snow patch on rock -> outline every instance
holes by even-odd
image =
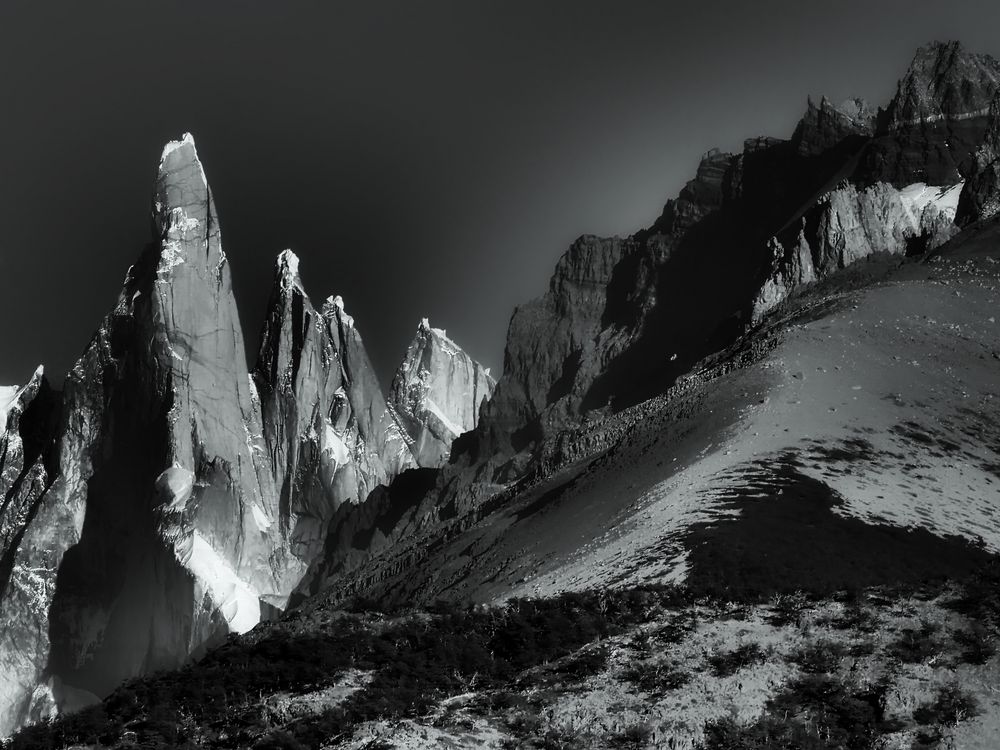
[[[191,534],[190,546],[186,559],[182,561],[190,571],[207,589],[214,603],[228,623],[232,631],[239,633],[245,633],[254,627],[260,620],[260,606],[257,592],[239,577],[231,566],[198,531]]]
[[[252,516],[259,531],[267,533],[272,525],[272,523],[258,503],[254,502],[251,505]]]
[[[18,386],[0,386],[0,431],[6,430],[7,415],[19,395],[21,388]]]
[[[913,216],[915,223],[919,224],[920,218],[926,208],[931,205],[935,206],[939,211],[953,219],[956,213],[960,196],[965,183],[962,181],[954,185],[948,186],[930,186],[924,183],[914,183],[900,190],[900,197]]]
[[[351,458],[348,448],[341,436],[337,434],[329,420],[326,420],[323,438],[322,452],[331,456],[338,466],[343,466],[350,462]]]
[[[425,409],[439,419],[448,430],[456,436],[461,435],[465,430],[459,425],[452,421],[436,403],[428,397],[423,403]]]

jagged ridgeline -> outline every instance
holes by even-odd
[[[669,415],[660,399],[698,385],[704,359],[742,341],[755,358],[775,342],[754,336],[802,293],[865,258],[919,256],[993,225],[1000,204],[1000,62],[952,43],[920,49],[887,106],[810,101],[791,138],[751,137],[739,154],[708,152],[693,178],[650,226],[626,238],[580,237],[559,261],[545,295],[514,310],[499,381],[423,320],[387,395],[382,394],[357,327],[338,296],[315,309],[304,290],[294,253],[280,254],[256,364],[249,373],[211,192],[190,136],[165,147],[153,198],[156,236],[129,272],[118,302],[57,394],[38,371],[24,388],[0,390],[6,428],[0,444],[0,672],[0,733],[105,695],[125,678],[178,665],[235,631],[241,632],[309,596],[383,595],[422,601],[440,594],[477,599],[502,598],[527,580],[539,548],[574,571],[558,579],[562,589],[619,581],[593,573],[594,540],[648,488],[681,470],[622,440],[638,423],[657,424],[675,460],[730,408],[715,391],[712,411],[689,405]],[[601,496],[578,512],[537,517],[538,510],[585,491]],[[709,502],[694,489],[662,517],[665,528]],[[774,373],[772,369],[741,385],[743,398]],[[553,478],[563,468],[586,461],[587,473]],[[927,520],[908,510],[895,517],[901,527]],[[720,440],[713,435],[687,453],[702,456]],[[490,519],[490,539],[464,537]],[[666,546],[645,577],[665,571]],[[728,457],[710,478],[741,469]],[[479,569],[457,571],[451,563],[474,559]],[[778,438],[768,449],[790,462]],[[490,515],[522,502],[511,517]],[[972,533],[945,521],[949,535]],[[504,556],[487,554],[504,539]],[[591,527],[572,527],[586,512]]]
[[[422,323],[398,376],[400,403],[386,402],[355,323],[336,296],[315,310],[303,288],[294,253],[280,254],[256,367],[247,372],[244,344],[212,195],[191,136],[165,147],[156,180],[153,210],[155,237],[127,275],[122,292],[58,394],[49,387],[40,367],[26,387],[0,390],[5,429],[0,446],[0,561],[0,733],[106,694],[126,678],[183,663],[232,632],[243,632],[282,608],[309,565],[322,550],[329,521],[341,504],[357,503],[410,468],[439,466],[457,434],[470,430],[494,383],[486,372],[440,332]]]

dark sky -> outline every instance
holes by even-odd
[[[991,2],[711,2],[398,2],[139,2],[4,0],[0,6],[0,283],[0,383],[22,383],[40,361],[58,383],[115,299],[125,272],[149,237],[149,194],[162,144],[191,130],[216,197],[248,346],[255,351],[276,253],[289,246],[300,255],[305,286],[317,303],[330,294],[343,294],[385,382],[400,359],[420,317],[427,316],[483,362],[499,370],[508,320],[514,305],[542,293],[559,254],[581,233],[627,234],[651,222],[694,171],[701,153],[714,146],[735,149],[747,135],[790,135],[810,93],[838,100],[856,94],[884,104],[919,43],[956,37],[975,50],[1000,54],[1000,7]]]

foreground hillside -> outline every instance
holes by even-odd
[[[23,731],[13,748],[84,746],[131,747],[619,747],[988,748],[1000,729],[1000,660],[993,654],[1000,617],[1000,577],[993,554],[1000,545],[1000,417],[996,391],[1000,257],[991,228],[970,233],[924,263],[875,258],[792,299],[762,328],[667,394],[577,432],[575,460],[553,464],[523,488],[370,561],[342,584],[278,622],[265,623],[182,670],[132,682],[92,709]],[[391,601],[407,602],[407,609],[384,611]]]
[[[433,612],[317,612],[262,625],[179,671],[136,680],[115,691],[103,704],[20,732],[8,746],[16,750],[62,747],[361,748],[699,748],[717,750],[764,748],[991,748],[1000,728],[1000,664],[994,648],[1000,621],[1000,572],[994,564],[959,583],[846,591],[829,598],[796,593],[762,602],[720,600],[693,589],[652,586],[564,595],[485,608],[435,608]],[[968,547],[963,556],[967,563],[984,554]]]

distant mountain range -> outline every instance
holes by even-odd
[[[97,702],[130,678],[176,668],[294,607],[303,618],[334,611],[359,597],[383,607],[503,600],[686,582],[724,598],[788,596],[968,575],[1000,548],[1000,394],[996,394],[1000,278],[1000,62],[947,42],[920,48],[890,102],[876,109],[861,100],[811,102],[790,138],[750,137],[740,153],[705,153],[695,176],[648,227],[627,238],[582,236],[560,258],[545,295],[514,309],[499,379],[423,319],[387,394],[381,390],[357,326],[337,295],[315,308],[305,291],[294,252],[280,253],[255,365],[249,372],[211,189],[191,135],[166,145],[153,192],[154,238],[126,274],[122,292],[58,392],[39,368],[25,385],[0,389],[0,735]]]

